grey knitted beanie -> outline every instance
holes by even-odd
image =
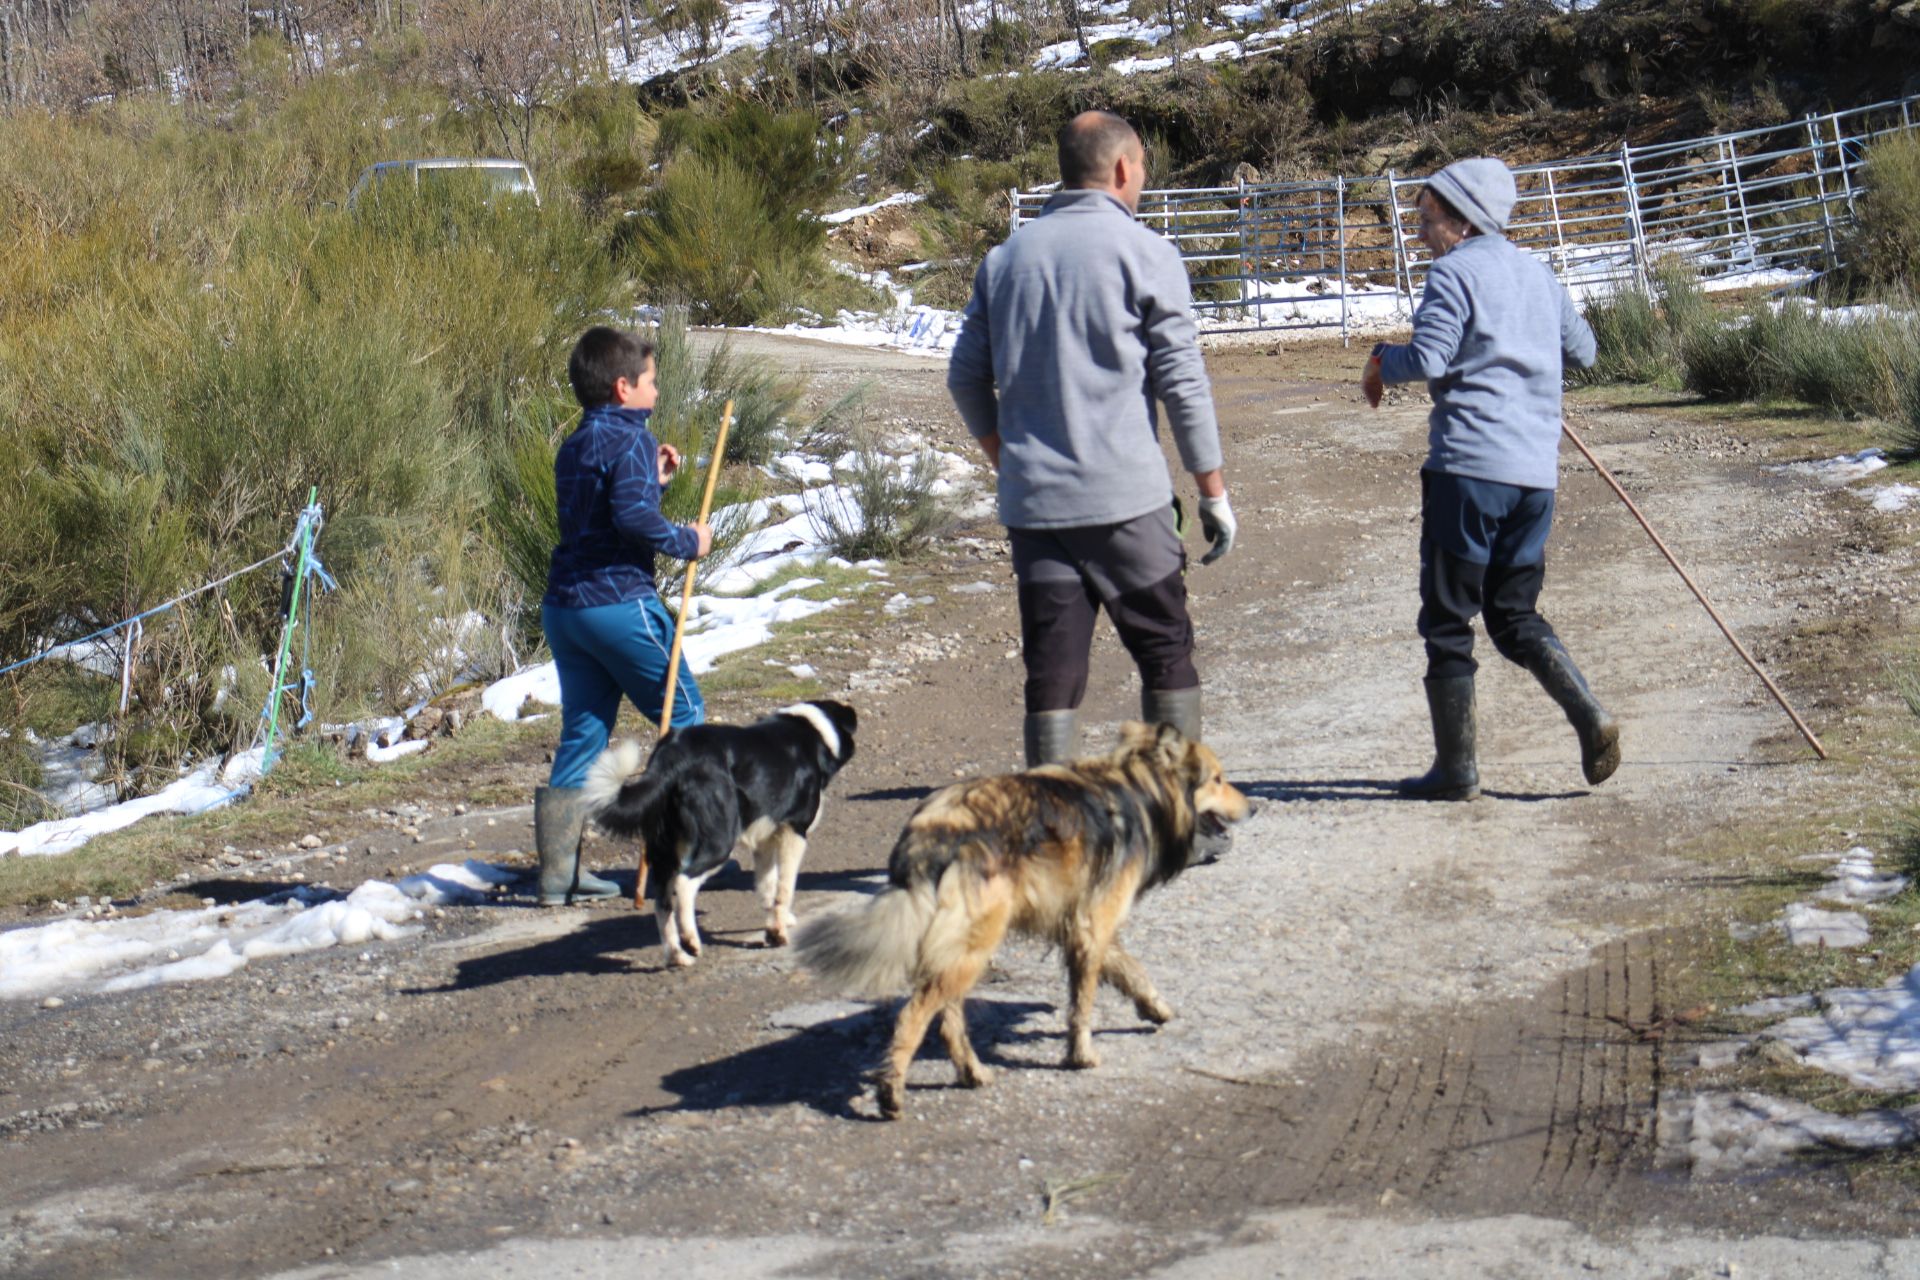
[[[1505,163],[1494,157],[1475,157],[1451,163],[1428,180],[1428,187],[1459,211],[1473,226],[1486,233],[1503,234],[1518,196],[1515,181]]]

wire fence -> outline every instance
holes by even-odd
[[[1841,261],[1871,142],[1920,123],[1920,94],[1764,128],[1622,149],[1616,153],[1515,168],[1519,197],[1508,228],[1509,239],[1544,259],[1578,297],[1608,293],[1628,283],[1644,283],[1653,265],[1668,258],[1685,262],[1709,289],[1788,283],[1830,269]],[[1196,312],[1216,329],[1337,329],[1341,334],[1407,322],[1431,259],[1414,235],[1421,180],[1390,171],[1374,176],[1147,191],[1139,209],[1139,220],[1174,241],[1189,268]],[[1011,230],[1036,215],[1052,191],[1011,191]]]

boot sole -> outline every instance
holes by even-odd
[[[1437,788],[1418,788],[1402,783],[1399,788],[1398,793],[1401,798],[1411,800],[1452,802],[1469,801],[1479,798],[1481,791],[1477,783],[1464,786]]]
[[[1596,744],[1597,750],[1583,751],[1583,773],[1589,785],[1599,785],[1612,776],[1620,764],[1621,756],[1619,744],[1620,730],[1618,724],[1609,724],[1600,731]]]

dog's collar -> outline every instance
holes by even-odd
[[[798,717],[808,721],[824,741],[830,755],[837,761],[841,754],[841,741],[840,734],[829,718],[817,706],[803,702],[779,709],[778,714]]]

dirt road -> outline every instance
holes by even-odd
[[[1625,722],[1625,766],[1597,792],[1582,784],[1572,734],[1528,676],[1482,652],[1482,800],[1466,807],[1398,802],[1390,783],[1429,758],[1413,589],[1423,396],[1367,413],[1327,351],[1212,355],[1243,544],[1225,563],[1192,573],[1208,691],[1208,736],[1259,807],[1225,862],[1195,870],[1142,903],[1128,940],[1179,1014],[1157,1033],[1103,994],[1095,1073],[1064,1072],[1057,958],[1012,946],[969,1010],[994,1085],[961,1091],[934,1049],[915,1065],[906,1122],[877,1123],[860,1075],[877,1061],[891,1010],[834,1001],[757,940],[745,875],[714,881],[701,899],[709,953],[693,971],[663,972],[651,919],[620,907],[556,912],[500,907],[450,910],[424,937],[255,965],[226,981],[0,1009],[0,1272],[23,1276],[304,1274],[624,1274],[660,1266],[679,1276],[1120,1276],[1920,1273],[1906,1203],[1850,1196],[1843,1177],[1815,1173],[1726,1185],[1655,1172],[1657,1096],[1681,1074],[1660,1041],[1629,1032],[1667,1012],[1680,931],[1715,926],[1716,869],[1694,856],[1706,838],[1847,805],[1858,774],[1817,764],[1596,479],[1566,466],[1545,606],[1598,691]],[[1689,556],[1733,621],[1829,722],[1864,695],[1821,680],[1820,643],[1844,657],[1909,599],[1910,553],[1856,500],[1768,470],[1735,433],[1592,408],[1584,432]],[[861,708],[863,732],[802,875],[801,915],[836,908],[870,887],[902,819],[931,786],[1017,763],[1019,668],[1010,575],[989,527],[896,581],[935,602],[820,664]],[[873,378],[884,414],[954,441],[937,362],[765,340],[831,387]],[[526,809],[452,814],[441,807],[416,850],[527,847]],[[1122,652],[1103,635],[1088,709],[1090,742],[1107,738],[1137,697]],[[379,872],[380,815],[330,814],[346,878]]]

